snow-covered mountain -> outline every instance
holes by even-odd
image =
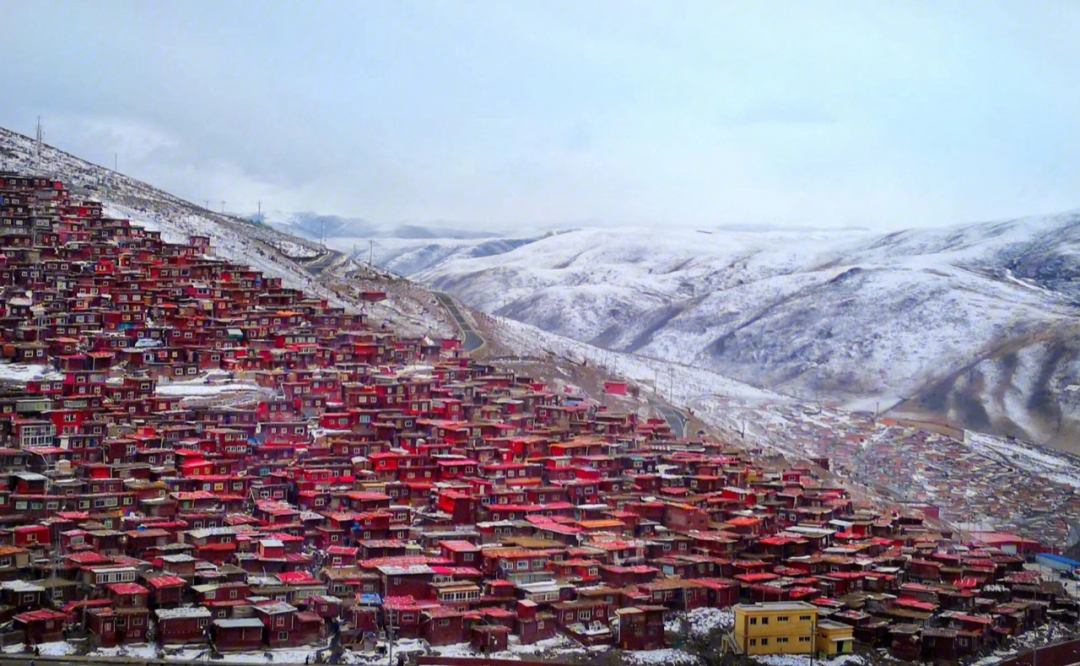
[[[342,238],[331,238],[326,241],[326,245],[342,252],[352,254],[366,262],[370,252],[374,263],[399,275],[413,275],[455,259],[468,258],[481,258],[504,254],[518,247],[531,244],[545,236],[541,235],[518,237],[504,237],[481,240],[469,240],[457,238],[441,238],[426,240],[386,237],[366,239]]]
[[[755,385],[807,398],[829,400],[866,409],[886,408],[945,418],[965,426],[1069,446],[1080,432],[1080,342],[1080,213],[885,234],[862,231],[659,231],[647,229],[583,229],[536,238],[472,241],[379,242],[374,247],[376,264],[456,295],[477,308],[608,348],[698,365]]]

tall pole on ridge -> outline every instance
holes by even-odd
[[[35,167],[36,171],[40,172],[41,155],[42,151],[43,135],[43,130],[41,120],[41,116],[38,116],[37,122],[35,142],[36,142]]]

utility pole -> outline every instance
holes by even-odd
[[[209,200],[204,199],[204,209],[209,210],[210,210],[209,206],[210,202]]]
[[[262,221],[261,206],[261,200],[259,200],[258,203],[258,213],[257,213],[259,221]]]
[[[118,173],[118,153],[114,151],[114,167],[113,171]]]
[[[221,202],[221,214],[224,214],[225,212],[225,202],[223,199]]]
[[[393,649],[394,645],[393,634],[393,627],[391,611],[388,611],[386,616],[387,618],[387,628],[388,650],[388,666],[394,666],[393,661]]]
[[[43,129],[41,121],[41,116],[38,115],[35,142],[36,140],[35,170],[40,171],[41,156],[43,139]]]
[[[369,239],[369,268],[373,268],[373,249],[374,241]]]

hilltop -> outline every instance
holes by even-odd
[[[375,320],[412,335],[457,333],[459,329],[432,292],[416,282],[394,276],[406,261],[425,266],[418,276],[482,305],[494,298],[508,299],[508,306],[494,308],[503,314],[521,316],[509,311],[509,300],[529,303],[522,280],[532,274],[536,304],[560,302],[554,295],[575,293],[582,305],[555,313],[549,327],[593,326],[593,339],[609,328],[641,326],[643,320],[619,319],[616,315],[631,306],[648,311],[694,287],[690,277],[716,284],[717,295],[691,294],[687,303],[719,305],[719,295],[743,293],[749,305],[728,304],[734,315],[745,318],[753,296],[776,275],[777,293],[798,278],[800,257],[790,232],[759,234],[718,229],[716,233],[669,234],[656,240],[645,231],[635,233],[578,229],[553,235],[482,241],[448,240],[434,243],[450,253],[425,263],[421,247],[410,241],[382,239],[374,245],[376,262],[391,265],[375,270],[330,247],[204,208],[45,145],[41,167],[74,183],[75,193],[104,200],[106,211],[160,232],[166,240],[185,240],[189,233],[210,236],[213,254],[252,266],[349,311],[367,313]],[[706,433],[732,442],[741,442],[763,455],[796,459],[832,459],[834,477],[862,497],[918,505],[930,501],[944,519],[971,527],[1005,529],[1065,547],[1076,542],[1080,525],[1080,467],[1073,458],[987,436],[972,440],[966,433],[925,431],[918,422],[873,419],[795,393],[764,390],[716,372],[714,364],[674,345],[639,344],[632,352],[615,352],[497,315],[462,306],[462,316],[478,329],[486,344],[476,354],[480,358],[544,379],[570,394],[603,397],[605,382],[615,378],[631,382],[628,396],[604,396],[607,405],[645,415],[665,415],[689,438]],[[983,232],[929,240],[924,233],[879,245],[876,254],[865,246],[874,244],[856,230],[802,232],[803,246],[831,249],[831,265],[822,266],[811,276],[804,301],[792,300],[800,308],[810,308],[815,292],[848,285],[862,277],[840,259],[887,264],[893,247],[908,247],[909,256],[923,252],[928,265],[940,263],[942,244],[963,255],[982,244]],[[1068,300],[1009,273],[995,283],[1023,315],[1070,317]],[[35,165],[35,145],[29,138],[0,129],[0,170]],[[493,269],[478,268],[474,284],[461,277],[461,285],[441,281],[457,274],[452,268],[498,261],[508,279],[495,285]],[[616,294],[615,323],[596,327],[605,295]],[[837,318],[837,329],[852,335],[879,322]],[[389,298],[380,304],[364,303],[359,294],[367,288],[386,292]],[[792,333],[773,328],[767,339],[772,346],[788,344]],[[1001,478],[1011,478],[1009,497],[993,501]],[[918,259],[888,269],[919,274]],[[955,461],[951,469],[934,463],[943,451]],[[724,286],[722,278],[737,273],[745,283]],[[680,334],[656,327],[658,341]],[[882,291],[878,314],[892,296]],[[1003,230],[997,237],[1007,247],[1010,235]],[[865,296],[857,293],[850,296],[851,308]],[[859,369],[857,356],[847,359],[849,367]],[[903,461],[902,470],[881,461]],[[850,246],[864,247],[863,254],[851,253]],[[1047,314],[1037,308],[1047,302],[1052,308]],[[964,273],[957,267],[950,275],[956,278]]]
[[[0,127],[0,170],[43,174],[63,180],[78,195],[101,201],[109,214],[131,220],[144,228],[160,231],[165,240],[178,243],[193,234],[208,236],[215,253],[225,259],[248,265],[282,279],[284,286],[328,298],[330,303],[354,311],[365,309],[411,333],[450,334],[456,329],[427,290],[355,260],[342,253],[307,239],[280,231],[271,226],[214,211],[175,196],[151,185],[44,144],[39,158],[34,139]],[[375,305],[362,303],[356,294],[370,287],[388,291],[389,300]]]

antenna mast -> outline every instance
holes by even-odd
[[[40,174],[41,157],[42,153],[43,131],[41,120],[41,116],[38,116],[37,123],[35,141],[36,143],[35,168]]]

